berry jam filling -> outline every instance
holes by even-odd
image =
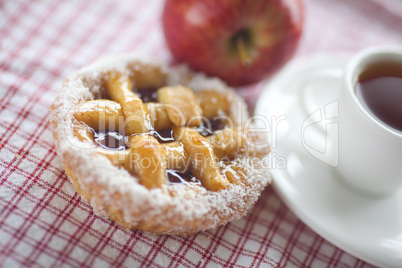
[[[218,117],[217,117],[204,122],[203,120],[200,126],[195,128],[201,135],[205,137],[215,134],[215,132],[224,128],[225,126],[225,125],[222,119]]]
[[[173,130],[171,129],[164,129],[166,130],[154,131],[156,130],[151,130],[150,133],[157,139],[159,143],[163,143],[172,142],[174,141],[173,132]]]
[[[141,98],[144,103],[147,102],[157,102],[157,89],[155,88],[144,88],[140,89],[134,89],[134,91],[139,98]]]
[[[145,135],[151,135],[160,143],[166,143],[175,141],[175,140],[173,136],[173,130],[171,129],[164,129],[166,130],[157,131],[153,130],[149,130],[149,132],[145,133],[135,133],[130,136]]]
[[[94,137],[95,142],[103,148],[107,149],[118,150],[122,150],[126,149],[125,140],[123,135],[122,135],[118,132],[113,131],[103,132],[97,132],[93,130],[92,130]]]
[[[190,183],[198,185],[201,185],[201,183],[197,178],[193,176],[191,172],[181,172],[176,170],[168,169],[167,168],[166,172],[168,179],[168,180],[170,184],[185,183]]]

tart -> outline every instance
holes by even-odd
[[[108,218],[126,229],[137,229],[157,234],[171,234],[188,235],[218,226],[243,216],[256,201],[264,188],[269,184],[271,179],[267,166],[269,148],[265,135],[255,131],[244,101],[222,81],[191,71],[184,66],[169,66],[133,55],[123,55],[101,59],[69,76],[64,82],[62,90],[51,108],[51,122],[54,132],[54,139],[57,151],[67,175],[77,192],[90,203],[97,215]]]

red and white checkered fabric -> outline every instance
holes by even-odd
[[[163,0],[85,0],[65,0],[61,1],[45,0],[14,0],[0,2],[0,267],[106,267],[113,266],[136,267],[140,266],[153,267],[324,267],[372,267],[339,249],[316,234],[292,214],[271,188],[267,189],[247,216],[224,226],[188,237],[165,236],[159,237],[136,231],[128,231],[107,220],[95,216],[88,204],[81,200],[66,177],[54,148],[49,120],[49,108],[61,88],[63,79],[70,73],[104,55],[134,51],[167,61],[171,59],[164,42],[161,27],[160,15]],[[402,45],[402,9],[399,0],[370,1],[328,0],[306,0],[305,32],[296,56],[317,52],[341,50],[355,51],[368,46],[378,44]],[[264,83],[240,91],[252,106]]]

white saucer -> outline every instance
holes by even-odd
[[[350,55],[340,54],[310,56],[297,59],[288,64],[269,84],[257,101],[255,116],[264,116],[271,127],[269,135],[272,148],[272,158],[270,162],[274,179],[273,185],[286,204],[299,218],[320,235],[343,250],[371,264],[383,267],[402,267],[402,191],[398,191],[391,195],[380,197],[367,196],[352,190],[335,174],[337,160],[335,152],[328,152],[329,148],[325,146],[333,133],[338,131],[337,116],[337,93],[340,86],[343,68]]]

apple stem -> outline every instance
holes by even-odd
[[[247,50],[244,38],[239,37],[239,38],[236,39],[236,47],[238,54],[239,54],[242,65],[248,67],[250,66],[252,61],[250,56]]]

